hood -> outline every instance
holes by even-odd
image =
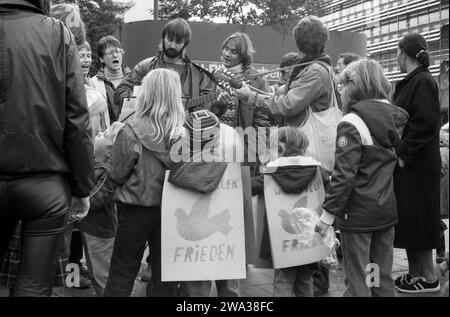
[[[138,139],[144,147],[151,151],[155,152],[164,153],[168,152],[170,148],[170,143],[167,139],[162,139],[159,143],[155,140],[152,134],[153,131],[149,125],[145,123],[141,120],[132,120],[129,124],[131,128],[136,135]]]
[[[268,163],[266,167],[261,167],[261,173],[272,176],[272,177],[285,193],[298,194],[304,191],[316,175],[317,168],[321,164],[309,157],[294,156],[296,157],[281,157],[274,161]]]
[[[219,184],[227,167],[227,163],[223,162],[186,162],[184,163],[179,163],[171,169],[169,176],[169,182],[179,187],[203,193],[209,193],[215,190]]]
[[[379,100],[365,100],[367,101],[362,101],[355,104],[350,107],[349,112],[355,112],[365,122],[372,136],[377,142],[377,143],[386,148],[396,147],[400,142],[403,131],[408,119],[408,113],[403,109],[391,104],[386,99],[385,101]]]
[[[300,64],[307,63],[315,61],[323,62],[330,66],[331,66],[331,58],[329,55],[322,53],[323,54],[315,55],[307,55],[302,58],[297,58],[295,62],[295,64]],[[293,69],[288,82],[287,84],[287,88],[288,90],[291,84],[297,77],[300,73],[300,72],[309,66],[309,64],[305,65],[303,65]]]
[[[35,0],[36,1],[18,0],[1,0],[0,5],[0,12],[6,12],[11,10],[11,9],[15,10],[20,9],[30,11],[32,11],[46,15],[50,12],[45,11],[50,9],[45,7],[44,6],[44,2],[39,1]]]

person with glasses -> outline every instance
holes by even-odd
[[[116,89],[121,83],[127,75],[131,73],[131,69],[123,64],[123,57],[124,51],[120,42],[114,36],[108,35],[99,40],[96,45],[96,52],[101,62],[102,66],[95,76],[91,79],[94,85],[104,96],[107,100],[109,117],[111,123],[112,123],[118,120],[122,108],[114,102],[114,94]]]

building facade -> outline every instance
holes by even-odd
[[[403,78],[405,74],[401,74],[397,64],[397,51],[398,43],[404,34],[413,31],[418,31],[426,38],[429,44],[431,61],[430,70],[434,77],[438,80],[442,63],[449,61],[448,33],[449,15],[449,0],[443,0],[332,0],[327,6],[324,14],[321,18],[330,30],[359,32],[365,34],[367,38],[367,51],[370,56],[381,63],[389,79],[395,82]]]

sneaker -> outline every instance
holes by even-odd
[[[395,282],[395,286],[396,288],[406,284],[409,284],[412,278],[409,274],[410,273],[406,273],[396,278],[394,282]]]
[[[438,253],[436,256],[436,263],[439,264],[445,261],[445,253]]]
[[[438,292],[440,289],[440,284],[438,278],[433,282],[428,282],[422,277],[414,277],[416,278],[412,278],[409,284],[404,284],[400,286],[396,287],[396,288],[399,292],[408,293],[423,293]]]

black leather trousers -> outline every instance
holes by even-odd
[[[56,268],[57,258],[62,249],[64,230],[66,225],[71,198],[70,189],[65,176],[57,174],[49,175],[34,175],[29,177],[17,179],[10,179],[0,176],[0,259],[3,259],[8,249],[9,243],[19,220],[22,219],[22,247],[20,272],[15,286],[13,296],[50,296]]]

